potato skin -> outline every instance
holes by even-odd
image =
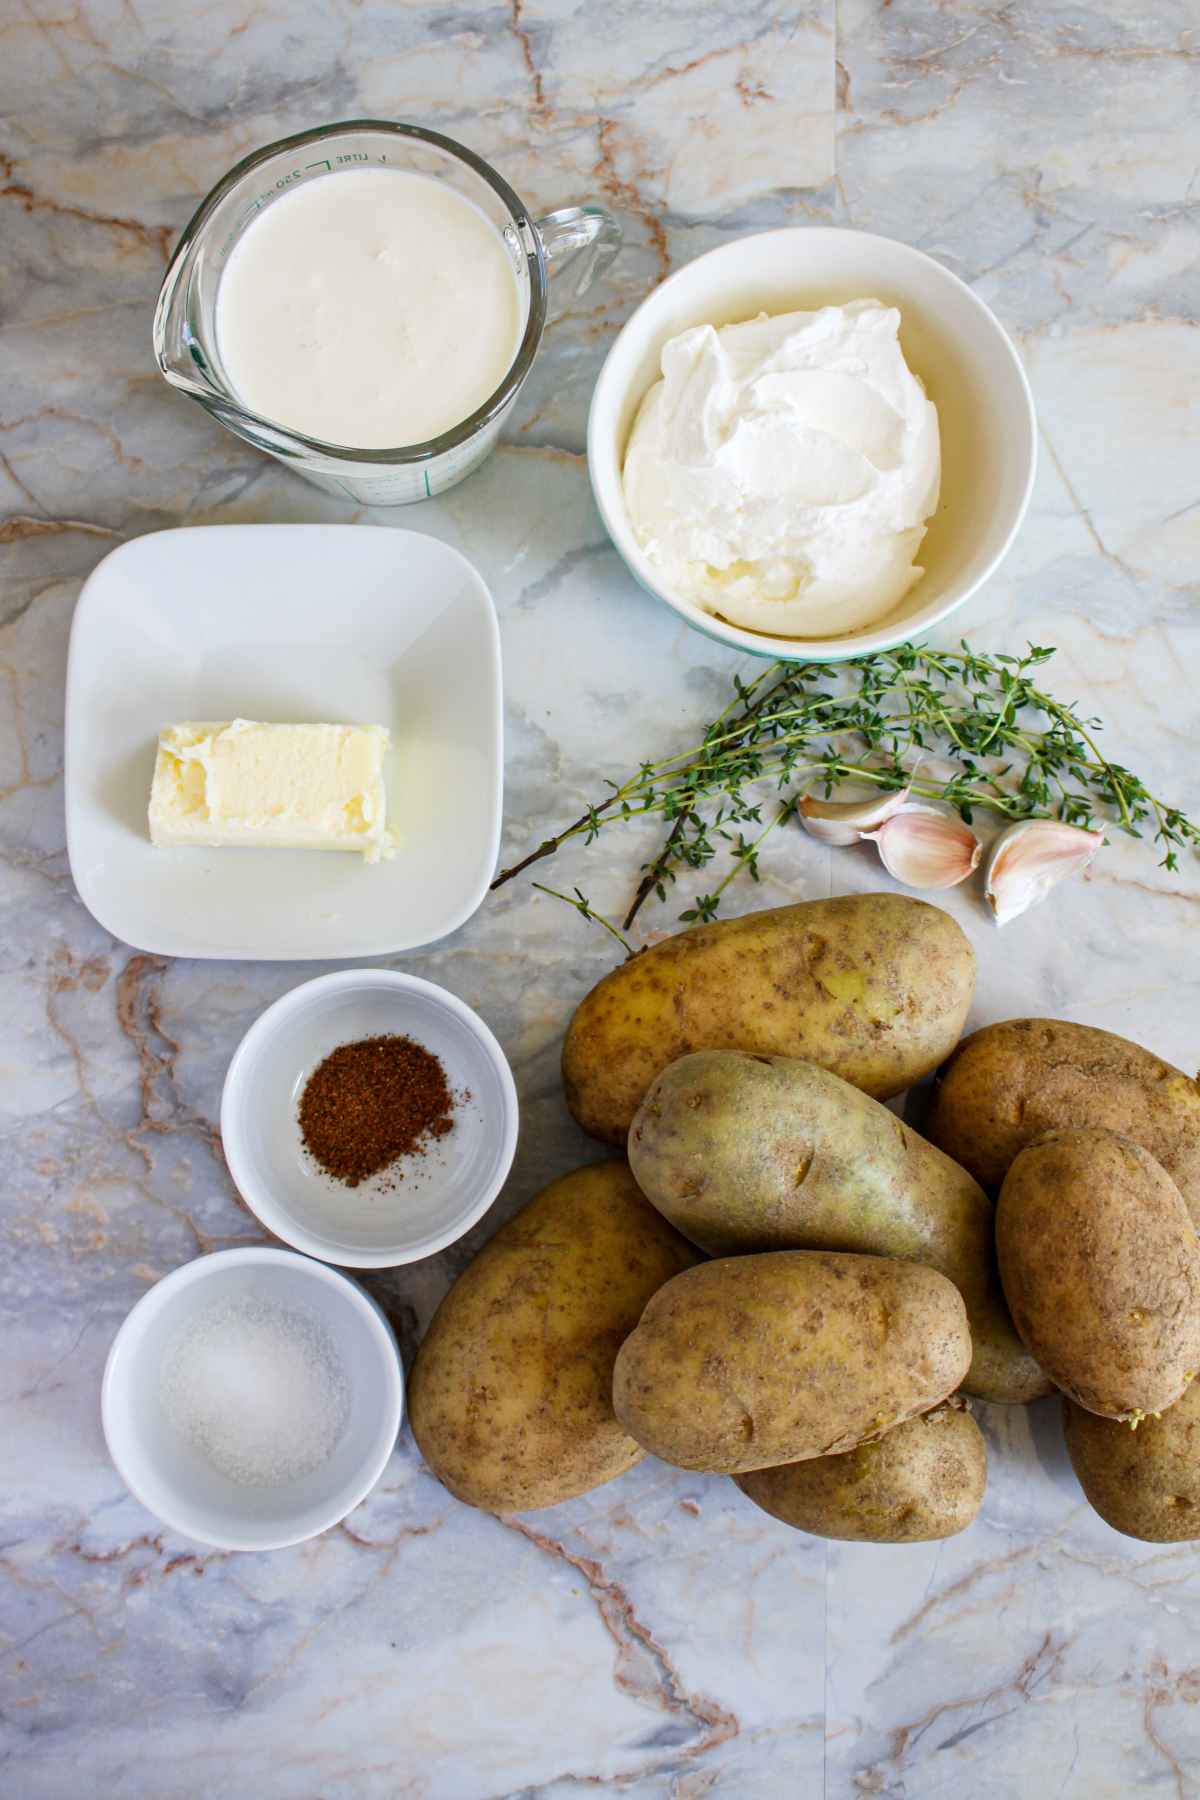
[[[1128,1424],[1094,1415],[1063,1398],[1063,1418],[1066,1443],[1072,1466],[1090,1504],[1113,1529],[1146,1542],[1174,1542],[1200,1539],[1200,1381],[1193,1382],[1181,1399],[1157,1417],[1145,1417],[1134,1432]]]
[[[1176,1182],[1200,1230],[1200,1083],[1140,1046],[1109,1032],[1065,1021],[1034,1018],[1010,1020],[987,1026],[963,1040],[939,1074],[924,1134],[994,1193],[1019,1151],[1048,1131],[1088,1126],[1112,1130],[1144,1146]]]
[[[1016,1156],[1003,1185],[997,1207],[997,1248],[1002,1282],[1016,1329],[1051,1379],[1085,1410],[1117,1419],[1158,1411],[1177,1400],[1200,1365],[1200,1244],[1179,1190],[1145,1149],[1113,1132],[1083,1129],[1052,1133]]]
[[[654,1295],[616,1359],[613,1390],[615,1414],[633,1438],[664,1460],[692,1470],[733,1473],[845,1451],[936,1405],[958,1386],[970,1361],[970,1339],[962,1299],[951,1283],[930,1268],[889,1259],[800,1250],[734,1257],[699,1265],[670,1281]]]
[[[983,1436],[964,1403],[950,1401],[849,1452],[735,1475],[736,1485],[761,1509],[794,1528],[825,1538],[876,1543],[914,1543],[948,1538],[966,1529],[978,1514],[986,1491],[987,1455]]]
[[[935,1068],[957,1042],[973,994],[975,954],[956,921],[934,906],[900,894],[876,893],[795,904],[691,929],[656,944],[605,977],[581,1003],[570,1024],[563,1049],[562,1070],[568,1105],[582,1127],[597,1138],[623,1147],[634,1114],[653,1078],[681,1055],[706,1048],[730,1048],[807,1057],[877,1098],[892,1097]]]
[[[418,1445],[429,1468],[458,1499],[489,1511],[521,1510],[549,1506],[588,1491],[636,1465],[643,1453],[617,1422],[611,1404],[612,1369],[617,1350],[655,1289],[696,1260],[695,1250],[644,1200],[623,1161],[584,1167],[552,1183],[497,1232],[445,1295],[420,1347],[408,1382],[409,1419]]]
[[[702,1051],[677,1060],[654,1081],[633,1121],[628,1147],[631,1170],[646,1197],[684,1234],[713,1255],[792,1248],[816,1248],[871,1254],[924,1263],[950,1278],[964,1298],[975,1348],[964,1389],[979,1398],[1010,1404],[1024,1404],[1050,1392],[1052,1385],[1019,1338],[1008,1315],[996,1269],[993,1204],[971,1176],[870,1097],[810,1061],[729,1051]]]

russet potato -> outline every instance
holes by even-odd
[[[901,1424],[881,1438],[844,1453],[745,1473],[733,1477],[741,1491],[760,1508],[790,1526],[825,1538],[876,1543],[915,1543],[948,1538],[966,1529],[978,1514],[986,1491],[987,1455],[982,1432],[963,1403],[951,1401]]]
[[[878,1099],[895,1095],[933,1070],[949,1053],[960,1035],[973,992],[976,958],[966,937],[951,916],[924,902],[890,892],[805,902],[689,929],[646,949],[604,978],[580,1004],[567,1031],[561,1066],[568,1105],[582,1127],[597,1138],[623,1147],[634,1115],[654,1077],[678,1057],[699,1049],[728,1048],[808,1058]]]
[[[1090,1504],[1112,1528],[1129,1536],[1149,1542],[1174,1542],[1200,1539],[1200,1382],[1191,1383],[1182,1397],[1157,1417],[1145,1417],[1134,1430],[1126,1423],[1095,1415],[1064,1398],[1063,1413],[1066,1443],[1072,1466]]]
[[[458,1498],[483,1509],[501,1511],[549,1506],[587,1491],[635,1466],[643,1452],[614,1417],[611,1395],[613,1365],[618,1349],[657,1287],[696,1261],[697,1253],[642,1196],[623,1161],[583,1167],[551,1184],[501,1228],[461,1275],[438,1308],[412,1368],[408,1393],[410,1423],[419,1448],[432,1473]]]
[[[948,1279],[923,1265],[876,1257],[795,1250],[720,1259],[690,1269],[658,1290],[617,1356],[613,1386],[614,1411],[623,1426],[643,1447],[669,1462],[693,1470],[735,1473],[847,1450],[938,1404],[959,1386],[970,1362],[971,1346],[963,1301]]]
[[[1030,1018],[1005,1021],[985,1027],[966,1038],[940,1071],[924,1129],[927,1136],[992,1192],[996,1191],[1018,1152],[1048,1131],[1082,1127],[1106,1128],[1142,1144],[1175,1182],[1200,1230],[1200,1083],[1146,1049],[1115,1034],[1067,1021]]]
[[[1133,1420],[1176,1402],[1200,1366],[1200,1244],[1180,1191],[1144,1148],[1108,1130],[1081,1129],[1051,1133],[1017,1155],[1004,1181],[997,1206],[997,1248],[1002,1284],[1017,1331],[1050,1378],[1083,1408],[1108,1417]]]

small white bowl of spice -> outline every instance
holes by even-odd
[[[350,1267],[383,1268],[411,1262],[446,1248],[479,1220],[499,1192],[511,1165],[517,1141],[518,1105],[511,1070],[492,1032],[464,1002],[433,983],[394,970],[358,969],[327,975],[301,985],[268,1008],[247,1032],[230,1063],[222,1096],[221,1129],[226,1158],[236,1186],[257,1217],[275,1236],[316,1258]]]
[[[102,1390],[102,1423],[113,1463],[134,1496],[168,1527],[221,1550],[262,1551],[302,1542],[342,1520],[374,1488],[392,1452],[403,1415],[403,1373],[395,1337],[380,1308],[355,1282],[335,1270],[286,1250],[253,1246],[206,1255],[171,1272],[142,1297],[121,1326],[107,1359]]]

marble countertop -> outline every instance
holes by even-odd
[[[749,1507],[727,1481],[686,1476],[655,1463],[553,1512],[494,1520],[451,1501],[404,1439],[376,1492],[339,1530],[268,1557],[211,1554],[162,1530],[125,1494],[105,1455],[98,1419],[98,1374],[119,1319],[157,1276],[198,1253],[257,1236],[224,1171],[215,1121],[225,1061],[258,1009],[315,968],[165,962],[108,938],[77,901],[64,852],[61,732],[66,638],[82,578],[115,543],[178,523],[337,519],[435,532],[478,563],[500,605],[508,703],[505,859],[512,860],[644,754],[673,747],[711,715],[739,663],[637,591],[609,547],[589,496],[582,446],[588,393],[613,331],[659,277],[715,243],[776,223],[844,222],[916,242],[972,283],[1020,340],[1040,411],[1043,455],[1032,509],[1015,551],[960,622],[981,648],[1056,643],[1055,690],[1104,715],[1110,749],[1195,811],[1200,723],[1196,394],[1200,378],[1200,39],[1189,0],[930,5],[867,0],[741,5],[540,0],[445,6],[426,0],[216,0],[202,8],[165,0],[24,0],[0,16],[0,811],[3,1412],[0,1494],[0,1779],[7,1794],[358,1800],[560,1800],[584,1788],[689,1800],[786,1796],[1082,1800],[1200,1793],[1200,1566],[1194,1546],[1138,1546],[1091,1515],[1064,1460],[1054,1407],[983,1410],[993,1476],[980,1522],[947,1544],[880,1550],[806,1539]],[[596,196],[621,213],[627,245],[610,281],[554,327],[500,449],[469,483],[419,510],[361,516],[262,458],[163,386],[149,357],[152,304],[174,236],[205,189],[247,149],[315,122],[362,113],[430,121],[490,157],[536,209]],[[969,894],[949,898],[982,957],[974,1021],[1037,1010],[1114,1028],[1194,1067],[1200,994],[1195,864],[1166,874],[1147,845],[1106,851],[1091,877],[998,937]],[[556,1056],[568,1012],[613,958],[609,941],[553,900],[513,882],[448,942],[401,960],[479,1007],[513,1060],[524,1114],[515,1178],[485,1226],[445,1256],[379,1280],[411,1350],[448,1280],[495,1223],[552,1176],[597,1153],[564,1112]],[[869,855],[784,844],[739,906],[880,884]],[[562,858],[556,876],[619,908],[645,851],[635,837]]]

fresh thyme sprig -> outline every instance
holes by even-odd
[[[575,908],[585,920],[598,923],[618,941],[630,957],[634,954],[634,948],[616,926],[602,915],[596,913],[578,887],[569,895],[538,882],[533,882],[534,888]]]
[[[1112,825],[1136,837],[1151,825],[1166,869],[1177,869],[1179,848],[1200,848],[1200,830],[1178,809],[1158,799],[1133,772],[1105,758],[1095,740],[1101,725],[1037,686],[1032,673],[1054,656],[1053,649],[1031,645],[1023,656],[974,652],[964,642],[956,652],[910,644],[838,665],[774,662],[748,682],[735,675],[733,696],[696,745],[640,767],[604,798],[493,880],[497,888],[578,837],[589,843],[615,822],[658,815],[669,827],[659,851],[645,866],[622,928],[626,931],[651,893],[663,902],[682,870],[701,871],[724,849],[731,865],[712,893],[702,894],[679,916],[686,921],[712,919],[729,884],[740,872],[756,879],[763,839],[793,816],[804,793],[828,795],[843,781],[949,801],[969,823],[977,807],[1011,820],[1048,817],[1085,827]],[[597,913],[577,887],[574,897],[556,894],[629,946],[620,929]],[[771,782],[778,796],[765,820],[762,786]],[[927,766],[932,755],[949,768],[943,777]]]

